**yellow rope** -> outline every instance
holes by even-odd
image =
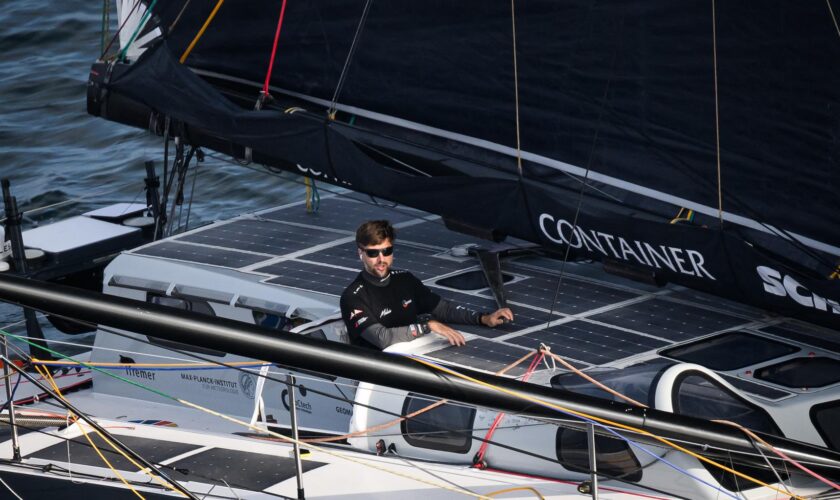
[[[531,491],[535,496],[541,500],[544,500],[544,496],[540,494],[540,492],[532,487],[523,486],[525,487],[516,487],[495,491],[487,494],[488,497],[494,497],[497,495],[515,491]]]
[[[182,399],[177,399],[177,401],[184,405],[246,427],[269,435],[290,443],[295,443],[330,456],[368,467],[411,480],[435,487],[477,498],[485,499],[490,498],[484,495],[477,494],[467,490],[433,482],[420,478],[375,465],[369,461],[360,459],[356,459],[327,450],[327,449],[314,446],[295,439],[257,426],[201,406]]]
[[[148,468],[139,464],[129,455],[120,449],[110,440],[98,430],[94,428],[94,432],[118,453],[128,460],[132,464],[139,469],[139,472],[143,473],[157,481],[163,486],[180,495],[186,497],[184,493],[180,491],[168,482],[156,475],[151,473]],[[80,430],[96,452],[120,480],[141,498],[143,498],[119,473],[104,456],[90,438],[84,428],[83,423],[76,418]],[[60,389],[47,369],[43,367],[43,373],[40,366],[35,366],[35,368],[50,384],[60,399],[66,401]]]
[[[573,410],[533,397],[488,383],[421,359],[412,357],[416,362],[485,387],[534,403],[546,406],[553,409],[614,427],[633,432],[652,438],[662,443],[697,459],[756,484],[763,486],[782,494],[787,494],[787,492],[740,472],[693,452],[665,438],[656,435],[648,431]],[[801,497],[792,496],[799,500],[805,500]]]
[[[203,35],[209,25],[224,2],[224,0],[219,0],[215,6],[201,28],[187,48],[181,56],[179,61],[183,64],[199,40]]]
[[[308,213],[312,211],[312,205],[311,200],[312,196],[311,179],[308,177],[304,177],[305,188],[305,192],[306,210]]]
[[[90,438],[82,426],[78,426],[93,449],[102,460],[121,482],[133,492],[138,497],[142,500],[146,499],[123,477],[101,452],[94,442]],[[47,380],[56,392],[59,398],[63,400],[63,398],[57,385],[54,381],[49,371],[44,368],[44,372],[41,371],[41,367],[36,366],[35,368],[42,377]]]

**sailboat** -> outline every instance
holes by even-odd
[[[101,325],[87,364],[93,371],[93,390],[67,396],[78,408],[144,449],[171,446],[155,463],[204,471],[179,488],[171,477],[143,485],[135,467],[129,480],[84,486],[105,495],[140,488],[157,495],[182,493],[248,496],[295,495],[295,475],[250,477],[246,466],[227,490],[213,477],[228,477],[207,464],[291,453],[291,444],[261,441],[290,426],[313,436],[343,437],[353,449],[331,452],[353,462],[355,452],[399,468],[407,458],[423,460],[438,490],[413,490],[399,472],[367,471],[375,487],[332,455],[308,469],[296,447],[298,487],[310,477],[319,495],[469,494],[488,496],[513,489],[523,496],[550,487],[558,499],[581,495],[763,498],[828,494],[837,482],[840,283],[834,278],[840,250],[836,195],[838,71],[834,68],[840,40],[832,5],[763,5],[756,13],[746,6],[690,5],[555,2],[376,4],[368,0],[323,3],[119,2],[120,53],[92,65],[87,110],[95,116],[152,130],[163,137],[173,187],[202,149],[219,151],[240,161],[288,171],[340,188],[312,214],[298,205],[277,207],[160,239],[166,208],[155,209],[154,242],[123,252],[103,271],[104,298],[6,280],[0,286],[4,300]],[[344,345],[336,297],[353,276],[352,227],[383,212],[396,221],[406,264],[440,295],[479,307],[514,306],[518,321],[498,331],[467,330],[468,344],[459,350],[428,338],[366,357],[394,371],[373,373],[340,359],[366,356]],[[2,465],[16,480],[9,491],[69,480],[42,470],[93,423],[79,423],[48,436],[21,436],[24,459]],[[68,474],[91,474],[96,465],[66,460]],[[193,358],[190,366],[161,366],[172,353]],[[129,386],[104,373],[110,363],[136,384]],[[248,432],[228,420],[218,421],[218,413],[237,416]],[[489,375],[500,370],[529,384]],[[74,360],[41,363],[70,369]],[[201,415],[172,403],[201,406]],[[23,472],[19,464],[41,468],[43,473]]]

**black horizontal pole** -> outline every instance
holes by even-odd
[[[0,300],[50,313],[169,340],[208,348],[296,368],[310,370],[528,416],[543,418],[564,418],[563,414],[551,408],[444,373],[401,356],[293,334],[270,333],[259,327],[232,320],[168,308],[154,304],[11,276],[0,276]],[[740,454],[743,461],[764,467],[764,459],[756,455],[754,445],[742,432],[729,426],[687,416],[633,406],[461,368],[460,373],[510,391],[576,412],[645,430],[659,436],[679,441],[696,451],[714,454],[715,448]],[[796,461],[807,463],[833,478],[840,475],[840,453],[817,446],[761,433],[761,438]],[[661,445],[647,437],[637,435],[634,439]]]

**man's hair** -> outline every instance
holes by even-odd
[[[359,247],[363,247],[380,244],[386,240],[395,241],[395,230],[388,220],[374,220],[368,221],[359,226],[356,232],[356,242]]]

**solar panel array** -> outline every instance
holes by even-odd
[[[691,339],[751,324],[761,316],[758,312],[694,292],[677,289],[654,289],[593,272],[590,265],[581,273],[578,265],[567,265],[561,281],[558,262],[532,257],[503,259],[502,269],[516,278],[505,287],[516,321],[491,329],[476,325],[454,325],[469,335],[466,347],[444,347],[426,355],[447,362],[488,371],[498,370],[545,343],[555,352],[582,367],[612,363]],[[490,289],[455,290],[436,285],[438,279],[478,269],[477,258],[452,256],[451,248],[468,244],[491,244],[446,230],[441,219],[407,208],[392,209],[358,195],[323,198],[317,213],[308,213],[300,203],[215,224],[135,250],[135,254],[227,268],[254,275],[267,284],[333,296],[337,305],[339,295],[358,273],[360,268],[353,232],[362,221],[374,219],[389,219],[396,225],[395,268],[408,269],[445,299],[477,310],[488,311],[497,308]],[[523,373],[521,365],[513,373]]]

